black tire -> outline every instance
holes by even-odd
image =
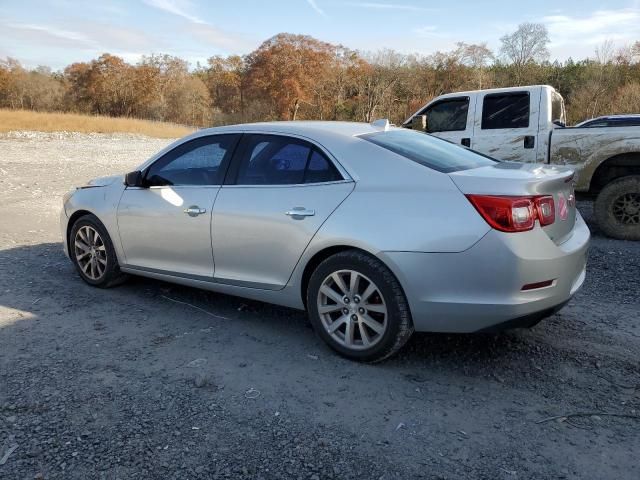
[[[73,225],[70,234],[68,244],[69,255],[77,270],[81,278],[89,285],[100,288],[108,288],[119,284],[126,280],[127,276],[120,271],[112,241],[105,227],[96,216],[89,214],[78,218]],[[98,233],[104,245],[104,251],[106,258],[106,264],[103,273],[97,278],[92,278],[84,271],[79,262],[76,255],[75,240],[79,230],[84,227],[89,227],[95,229]]]
[[[640,240],[640,175],[629,175],[617,179],[609,183],[601,190],[596,199],[594,207],[595,217],[598,225],[606,235],[616,239],[629,240]],[[620,205],[625,199],[629,207],[625,208],[626,213],[622,216]]]
[[[398,281],[391,271],[384,264],[374,257],[363,252],[355,250],[348,250],[336,254],[324,260],[315,270],[311,276],[307,290],[307,307],[310,321],[315,331],[331,348],[344,357],[354,360],[372,363],[381,361],[393,355],[407,342],[414,330],[409,306],[403,291]],[[387,311],[386,330],[380,335],[380,339],[370,348],[356,350],[347,348],[332,337],[323,323],[317,303],[320,289],[327,278],[334,273],[346,270],[351,270],[365,276],[375,284],[382,295]]]

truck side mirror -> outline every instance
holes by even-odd
[[[126,174],[124,182],[126,186],[131,187],[143,187],[143,176],[141,171],[134,171]]]
[[[427,130],[428,125],[427,120],[427,116],[425,115],[417,115],[412,118],[411,127],[414,130],[426,132]]]

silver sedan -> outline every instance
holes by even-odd
[[[370,124],[338,122],[284,122],[229,126],[202,130],[175,142],[126,175],[96,179],[66,195],[60,219],[65,250],[85,282],[96,287],[109,287],[134,274],[306,310],[318,335],[339,354],[362,361],[379,361],[398,351],[414,331],[467,332],[531,326],[561,308],[581,286],[585,277],[585,259],[590,233],[576,209],[571,170],[546,165],[500,162],[426,134],[392,127],[385,122]]]

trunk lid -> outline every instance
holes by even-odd
[[[542,227],[549,237],[557,244],[563,243],[570,235],[574,227],[576,216],[576,206],[573,182],[574,173],[571,169],[559,166],[538,164],[509,162],[499,162],[493,165],[449,173],[450,177],[463,194],[470,194],[504,196],[530,196],[549,195],[553,196],[555,207],[555,220],[553,224]]]

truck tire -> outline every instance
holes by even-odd
[[[631,175],[618,178],[608,184],[601,190],[596,199],[594,209],[596,220],[598,225],[606,235],[617,239],[628,240],[640,240],[640,175]]]

